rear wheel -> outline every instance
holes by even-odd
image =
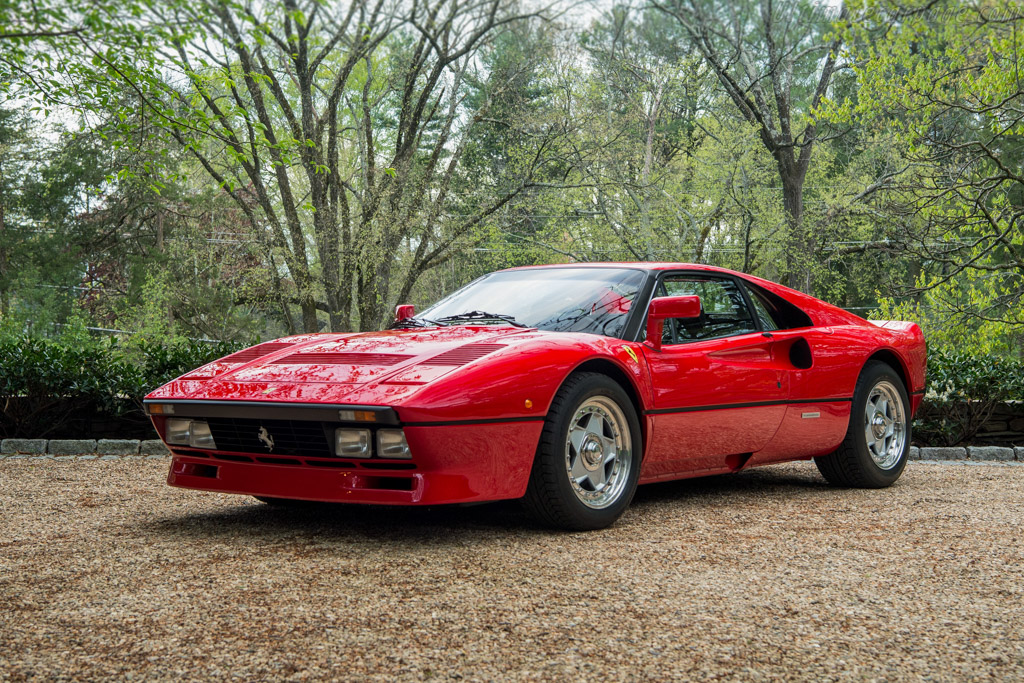
[[[524,502],[527,511],[544,524],[568,530],[587,530],[603,528],[612,524],[627,508],[635,491],[639,475],[641,440],[639,422],[632,404],[622,387],[605,375],[594,373],[580,373],[569,378],[561,388],[552,403],[541,438]]]
[[[901,379],[891,367],[878,361],[869,361],[862,372],[855,389],[849,427],[842,445],[833,453],[815,459],[815,463],[826,480],[835,485],[864,488],[882,488],[890,485],[898,479],[905,467],[911,436],[910,410],[906,390]]]

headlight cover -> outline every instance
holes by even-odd
[[[400,429],[381,429],[377,431],[377,455],[382,458],[403,459],[411,459],[411,453],[403,431]]]
[[[340,457],[357,458],[369,458],[371,454],[371,440],[370,431],[365,429],[337,428],[335,432],[335,454]]]
[[[177,418],[169,418],[165,424],[166,443],[176,445],[187,445],[195,448],[208,449],[216,449],[217,447],[207,422],[199,420],[193,420]]]
[[[166,441],[170,444],[188,445],[190,440],[190,431],[192,421],[187,419],[172,418],[167,420],[166,425]]]

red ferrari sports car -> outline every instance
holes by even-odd
[[[145,402],[158,433],[174,454],[168,481],[173,486],[252,495],[267,502],[312,501],[420,505],[518,499],[543,523],[567,529],[597,529],[613,523],[626,509],[638,484],[737,471],[764,464],[813,458],[827,481],[841,486],[882,487],[893,484],[906,466],[912,419],[924,392],[926,353],[922,332],[914,322],[868,321],[817,299],[762,279],[711,266],[670,263],[599,263],[516,268],[483,276],[415,316],[411,306],[400,306],[392,329],[379,332],[295,335],[250,347],[188,373],[149,394]]]

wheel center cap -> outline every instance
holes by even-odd
[[[593,470],[597,468],[603,459],[603,450],[602,445],[598,439],[589,436],[582,445],[581,452],[584,464],[588,470]]]
[[[886,427],[886,422],[884,416],[880,413],[876,413],[872,420],[872,430],[876,438],[880,438],[884,435]]]

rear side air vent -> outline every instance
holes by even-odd
[[[372,366],[391,366],[413,358],[412,355],[375,353],[312,352],[306,353],[298,352],[273,361],[273,364],[311,364],[334,365]]]
[[[293,344],[285,343],[268,342],[234,353],[222,359],[226,362],[243,363],[247,363],[280,350],[290,347]]]
[[[476,360],[486,355],[506,347],[506,345],[500,344],[469,344],[446,352],[422,362],[421,365],[444,366],[460,366]]]

